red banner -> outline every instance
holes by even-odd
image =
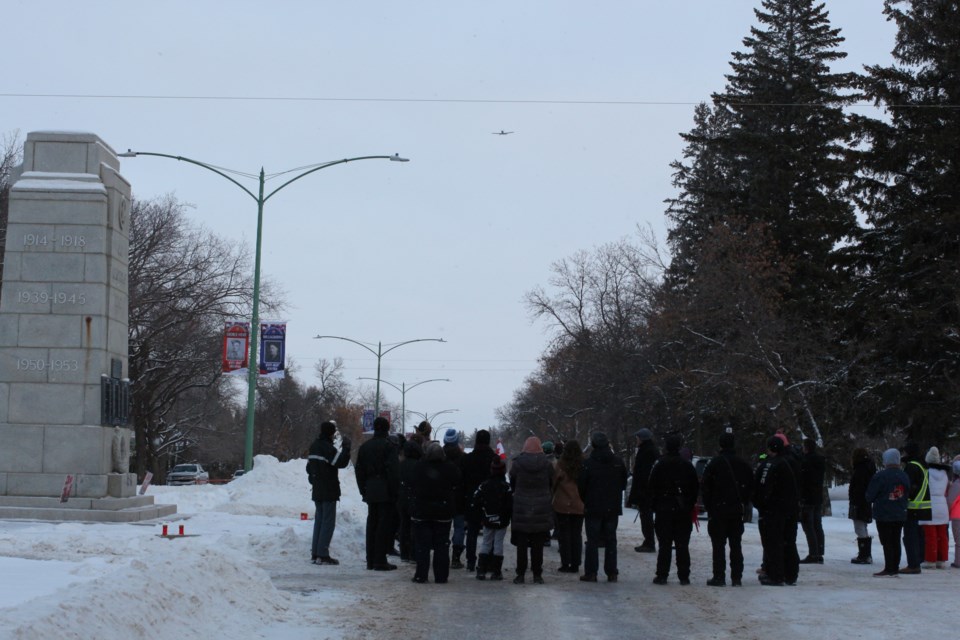
[[[229,375],[239,375],[246,374],[248,369],[248,362],[250,331],[248,322],[242,322],[226,321],[223,342],[222,371]]]

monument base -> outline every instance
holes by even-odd
[[[18,519],[52,521],[99,522],[133,523],[169,517],[177,513],[176,505],[162,504],[154,504],[153,496],[137,496],[125,498],[71,498],[65,504],[54,498],[0,496],[0,519]]]

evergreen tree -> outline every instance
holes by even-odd
[[[960,419],[960,307],[960,66],[960,11],[956,0],[887,0],[884,13],[898,24],[893,65],[868,67],[864,85],[867,95],[886,111],[883,119],[858,118],[866,148],[862,157],[863,175],[859,199],[870,226],[860,247],[862,276],[857,298],[861,338],[868,347],[866,370],[858,380],[864,395],[876,401],[868,417],[876,429],[906,430],[906,435],[927,444],[942,444],[946,427]]]
[[[667,214],[672,223],[669,239],[674,255],[667,277],[669,295],[662,314],[689,336],[674,345],[673,359],[681,363],[680,371],[725,373],[719,376],[684,377],[683,389],[697,389],[703,400],[719,409],[726,399],[779,395],[777,419],[819,438],[822,425],[834,424],[838,384],[845,376],[846,346],[838,342],[840,314],[849,296],[851,273],[845,248],[858,236],[858,223],[847,190],[856,173],[848,151],[854,132],[843,108],[857,99],[855,74],[831,72],[831,65],[847,55],[837,49],[844,39],[831,27],[823,4],[808,0],[763,0],[742,51],[734,52],[725,90],[712,96],[712,106],[700,105],[695,112],[694,128],[683,137],[687,144],[683,161],[674,163],[674,184],[681,194],[669,203]],[[777,303],[762,323],[768,330],[754,334],[758,319],[751,299],[760,248],[764,259],[762,273],[778,274],[777,290],[767,292]],[[762,418],[745,403],[739,403],[744,415],[730,416],[744,425]],[[716,395],[717,379],[729,387],[728,396]],[[748,235],[763,230],[762,248]],[[753,348],[740,342],[741,336],[753,340]],[[780,395],[777,389],[793,390]]]
[[[765,0],[755,13],[761,27],[753,27],[743,42],[747,51],[734,52],[726,91],[713,96],[715,104],[730,110],[733,121],[726,146],[736,193],[730,202],[737,215],[748,221],[768,224],[783,259],[792,263],[791,298],[812,317],[819,317],[836,301],[829,298],[842,291],[842,258],[837,245],[854,238],[857,226],[853,208],[843,191],[855,172],[845,154],[845,143],[851,139],[851,129],[842,108],[858,98],[853,92],[855,74],[831,72],[830,64],[847,56],[837,48],[843,40],[838,29],[831,29],[824,4],[806,0]]]

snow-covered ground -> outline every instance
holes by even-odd
[[[540,628],[544,608],[562,601],[573,604],[550,608],[550,638],[583,637],[580,627],[610,628],[610,616],[629,615],[622,624],[641,624],[652,633],[697,638],[892,638],[920,632],[929,637],[948,637],[956,628],[950,617],[955,607],[953,588],[960,585],[960,569],[925,570],[922,576],[875,579],[870,575],[879,568],[850,565],[855,549],[843,488],[833,489],[835,517],[825,519],[827,542],[826,565],[803,568],[797,588],[763,588],[750,578],[761,557],[755,527],[749,524],[745,540],[747,571],[744,589],[705,587],[710,571],[709,541],[704,521],[692,539],[693,585],[680,588],[673,574],[667,587],[652,586],[653,556],[631,551],[640,538],[632,509],[623,516],[619,533],[620,583],[589,585],[555,571],[559,563],[555,548],[545,551],[547,584],[543,586],[481,583],[465,572],[454,572],[449,585],[412,585],[410,565],[389,573],[366,572],[363,551],[365,508],[358,495],[351,467],[341,474],[344,492],[331,551],[343,564],[334,568],[309,564],[311,534],[313,509],[302,460],[282,463],[268,456],[257,456],[253,471],[224,486],[150,487],[157,502],[178,504],[178,516],[166,524],[172,534],[183,524],[185,537],[161,538],[162,524],[94,524],[0,521],[0,639],[124,639],[263,638],[288,640],[388,637],[398,633],[406,639],[448,637],[454,624],[459,638],[511,636],[509,626],[492,635],[483,623],[501,609],[514,626]],[[507,546],[505,567],[512,578],[514,548]],[[443,614],[456,606],[455,620]],[[875,542],[875,562],[883,554]]]

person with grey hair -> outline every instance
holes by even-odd
[[[907,518],[907,506],[910,487],[910,479],[900,466],[900,452],[896,449],[892,448],[885,451],[882,458],[884,468],[876,473],[871,479],[866,490],[866,499],[871,503],[873,517],[875,521],[879,539],[884,553],[884,568],[873,575],[877,577],[896,576],[900,573],[901,547],[901,533]]]

